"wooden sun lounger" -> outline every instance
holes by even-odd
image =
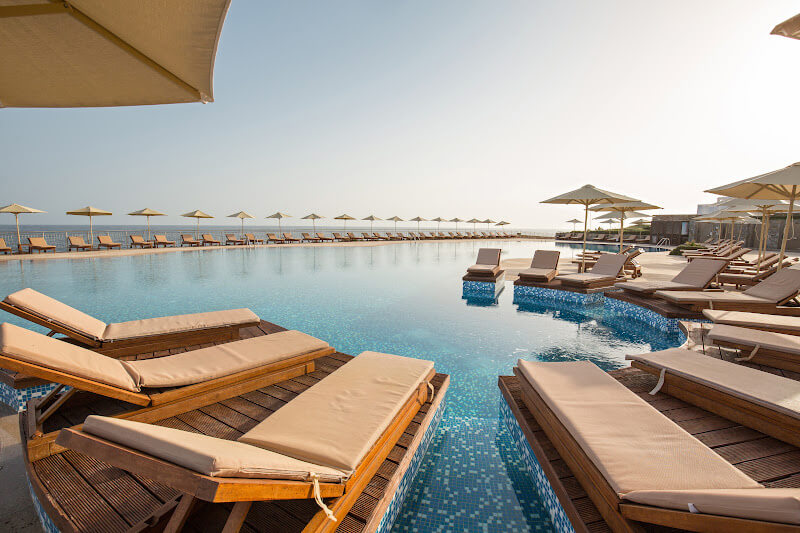
[[[638,355],[626,355],[632,366],[659,377],[663,375],[662,386],[650,393],[662,392],[793,445],[800,446],[800,411],[792,402],[792,398],[800,397],[800,382],[682,348],[673,348],[668,350]]]
[[[322,242],[332,242],[336,239],[333,237],[327,237],[322,233],[317,231],[316,235],[318,239]]]
[[[352,241],[361,241],[368,240],[363,237],[359,237],[354,234],[355,233],[349,232],[347,234],[348,238]]]
[[[715,324],[723,324],[753,329],[793,335],[800,335],[800,316],[782,315],[750,312],[746,311],[736,311],[714,310],[706,309],[702,313],[705,318],[712,321]]]
[[[584,436],[575,434],[576,426],[565,424],[561,416],[528,380],[519,366],[514,368],[521,389],[523,402],[611,530],[615,532],[638,533],[651,530],[645,524],[665,527],[669,530],[683,530],[704,532],[750,531],[764,533],[797,531],[797,525],[750,517],[770,513],[761,511],[757,503],[735,509],[727,509],[730,514],[714,514],[703,512],[704,506],[698,502],[699,513],[690,512],[687,505],[683,510],[641,503],[652,498],[652,491],[679,495],[690,480],[701,486],[692,490],[701,493],[716,489],[733,493],[740,491],[744,500],[755,491],[773,491],[782,489],[764,488],[723,459],[622,385],[615,381],[620,391],[618,395],[627,399],[626,416],[648,419],[641,422],[658,429],[652,434],[640,427],[638,420],[633,424],[618,416],[608,424],[608,439],[615,439],[639,456],[630,459],[625,472],[621,472],[621,464],[606,464],[593,453],[586,452]],[[540,363],[550,365],[571,365],[582,374],[567,386],[577,388],[577,398],[586,393],[580,389],[590,362]],[[643,488],[627,487],[623,493],[617,491],[615,475],[628,484],[641,484]],[[602,426],[590,428],[579,425],[576,430],[602,433]],[[607,401],[596,415],[612,414]],[[668,433],[669,444],[661,444],[661,432]],[[682,466],[684,475],[677,475],[670,470]],[[638,445],[633,447],[626,437],[629,432]],[[661,451],[659,455],[646,453],[650,447]],[[609,456],[612,449],[609,445],[602,453]],[[614,387],[609,382],[601,394]],[[596,398],[586,397],[588,407]],[[694,463],[696,468],[687,467],[684,463]],[[780,493],[758,492],[764,496]],[[594,367],[599,379],[601,370]],[[596,383],[587,383],[594,390]],[[614,406],[623,404],[618,400]]]
[[[695,259],[701,257],[710,257],[725,260],[729,262],[734,261],[740,258],[753,250],[746,248],[740,248],[725,255],[710,255],[690,256],[686,256],[688,261],[690,262]]]
[[[313,236],[306,232],[302,232],[304,233],[301,233],[301,241],[306,242],[314,242],[316,243],[321,242],[319,238],[315,236]]]
[[[103,339],[99,336],[75,325],[71,318],[64,320],[62,314],[72,317],[78,315],[81,323],[90,322],[100,327],[109,325],[53,299],[29,289],[23,289],[6,297],[0,304],[1,309],[29,321],[47,328],[51,331],[50,336],[56,333],[61,333],[83,345],[103,354],[114,357],[179,348],[190,342],[196,344],[240,339],[240,329],[260,324],[260,320],[251,310],[241,310],[242,319],[225,325],[192,329],[176,328],[171,332],[143,336]],[[33,297],[38,307],[27,305],[19,298],[20,292],[24,298]],[[134,321],[129,323],[119,323],[115,327],[145,322]],[[180,318],[190,318],[192,315],[184,315]],[[160,317],[166,319],[177,317]],[[56,308],[55,312],[48,311]]]
[[[110,236],[99,235],[97,236],[98,242],[98,247],[103,248],[110,249],[121,248],[121,243],[113,242]]]
[[[339,242],[349,242],[353,240],[351,237],[345,236],[339,233],[335,232],[333,233],[332,234],[334,239]]]
[[[242,245],[246,244],[246,243],[245,239],[236,237],[235,234],[226,234],[225,233],[226,239],[225,245]]]
[[[264,240],[256,238],[254,234],[250,233],[246,233],[245,236],[247,240],[248,243],[253,244],[264,244]]]
[[[0,237],[0,253],[8,254],[12,253],[12,248],[8,247],[4,239]]]
[[[56,247],[47,243],[44,237],[28,237],[28,247],[29,253],[35,252],[44,252],[51,251],[55,253]]]
[[[741,354],[738,360],[755,363],[800,373],[800,338],[796,335],[722,324],[715,324],[706,335],[706,339],[715,345],[739,350]]]
[[[284,232],[283,235],[284,242],[293,243],[300,242],[301,240],[302,239],[296,238],[294,238],[291,232]]]
[[[632,280],[614,285],[626,292],[646,297],[652,297],[656,291],[665,291],[680,290],[685,291],[704,290],[714,281],[727,263],[722,260],[707,258],[702,258],[688,264],[670,281]]]
[[[214,239],[212,235],[210,234],[202,234],[201,237],[203,246],[209,245],[210,246],[220,246],[223,244],[218,240]]]
[[[462,279],[465,281],[492,281],[497,279],[504,272],[501,268],[500,263],[501,249],[495,248],[482,248],[479,249],[475,265],[468,267],[466,275]]]
[[[736,272],[722,272],[717,281],[722,285],[726,284],[733,285],[737,288],[744,286],[752,286],[757,284],[777,272],[778,268],[777,263],[765,270],[757,271],[744,270]],[[786,268],[790,266],[799,259],[796,258],[787,258],[782,264],[782,268]]]
[[[284,243],[285,239],[279,237],[274,233],[267,233],[267,242],[270,243]]]
[[[549,282],[558,275],[558,264],[561,252],[553,250],[536,250],[532,259],[531,265],[528,269],[522,270],[517,274],[522,281]]]
[[[181,247],[186,246],[194,247],[198,247],[202,245],[201,241],[194,239],[191,235],[185,234],[181,234]]]
[[[153,248],[155,244],[151,241],[145,241],[142,236],[136,235],[130,235],[130,248],[138,247],[143,249],[144,248]]]
[[[391,240],[387,237],[385,237],[376,232],[372,233],[372,234],[376,240]]]
[[[372,234],[367,232],[363,232],[361,233],[363,240],[369,241],[373,241],[380,240],[380,238],[376,237]]]
[[[161,246],[165,248],[168,247],[172,247],[176,246],[176,242],[168,240],[165,235],[161,234],[153,234],[153,240],[155,248]]]
[[[590,289],[604,288],[613,286],[620,277],[624,276],[623,269],[628,258],[627,254],[609,254],[602,254],[588,272],[572,274],[561,274],[556,276],[555,279],[568,286]]]
[[[224,533],[234,533],[240,530],[253,502],[261,501],[316,499],[322,510],[304,527],[304,531],[333,531],[356,502],[370,480],[393,449],[420,410],[430,399],[431,380],[435,374],[431,363],[420,361],[432,366],[409,396],[395,401],[383,410],[390,419],[385,429],[382,421],[364,421],[372,426],[380,424],[381,433],[376,435],[365,432],[364,449],[352,471],[340,466],[342,473],[337,482],[330,473],[313,476],[312,471],[321,469],[319,465],[306,463],[296,466],[305,470],[279,475],[285,470],[280,469],[271,477],[265,473],[258,477],[230,477],[200,473],[177,462],[169,461],[130,447],[136,433],[124,435],[114,434],[114,438],[125,443],[110,441],[107,434],[119,426],[142,435],[148,435],[149,428],[140,424],[93,417],[80,429],[72,428],[62,430],[57,439],[57,444],[179,490],[183,495],[164,531],[180,531],[198,500],[217,503],[233,503],[232,509],[223,529]],[[283,421],[275,422],[273,415],[234,441],[228,441],[226,453],[263,453],[262,448],[253,445],[265,441],[262,432],[267,434],[267,446],[271,434],[267,428],[292,433]],[[352,376],[347,364],[370,364],[368,359],[363,358],[384,355],[364,353],[328,376],[328,380]],[[185,448],[203,454],[205,449],[195,441],[186,443],[172,440],[166,445],[176,449]],[[171,439],[182,438],[183,431],[153,426],[154,431]],[[323,436],[340,432],[349,424],[340,422],[332,427],[321,427],[319,433]],[[281,408],[292,414],[296,403],[304,408],[306,401],[303,393]],[[298,459],[265,446],[264,450],[298,463]],[[221,443],[221,438],[203,436],[203,443]],[[318,383],[316,394],[321,388],[327,393],[330,388],[324,380]],[[322,465],[323,472],[337,469]],[[329,453],[320,453],[320,458],[325,460]],[[328,404],[320,404],[321,409],[329,409]],[[317,427],[310,427],[307,431],[314,433]],[[323,499],[335,498],[324,505]],[[181,457],[182,462],[193,460]],[[187,433],[188,439],[196,439]]]
[[[89,251],[93,250],[93,246],[85,242],[84,238],[81,236],[68,236],[68,251],[76,250],[81,251]]]

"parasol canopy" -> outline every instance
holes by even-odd
[[[343,220],[344,228],[346,231],[346,224],[348,220],[355,220],[357,219],[347,214],[343,214],[333,218],[336,220]]]
[[[244,219],[252,219],[256,217],[245,211],[240,211],[227,216],[230,218],[239,218],[241,221],[241,233],[240,237],[244,239]]]
[[[10,205],[0,208],[0,213],[9,213],[15,215],[15,220],[17,236],[18,253],[22,253],[22,246],[19,225],[19,214],[40,213],[47,213],[41,210],[20,205],[21,204],[10,204]]]
[[[324,218],[324,217],[314,213],[312,213],[303,217],[302,218],[302,219],[307,220],[312,220],[312,225],[314,233],[316,230],[315,226],[315,222],[316,220]]]
[[[150,216],[166,216],[165,214],[150,208],[145,208],[138,211],[128,213],[129,216],[145,216],[147,219],[147,226],[148,240],[150,240]]]
[[[266,217],[267,218],[276,219],[278,220],[279,228],[279,234],[282,230],[281,223],[281,219],[291,217],[291,215],[280,212],[277,212],[273,214]]]
[[[215,218],[210,215],[199,210],[196,210],[182,215],[180,216],[190,218],[195,218],[197,223],[196,229],[196,233],[195,238],[198,239],[199,237],[199,225],[200,219],[207,218]]]
[[[103,210],[90,206],[88,206],[77,210],[69,211],[66,212],[67,215],[85,216],[89,217],[90,226],[89,239],[90,245],[93,241],[93,217],[98,216],[109,216],[113,214],[108,211]]]

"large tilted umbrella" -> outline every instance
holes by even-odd
[[[16,204],[10,204],[10,205],[0,208],[0,213],[7,213],[14,214],[16,226],[17,236],[18,252],[22,253],[22,246],[19,225],[19,214],[36,213],[47,213],[44,211]]]
[[[573,224],[573,230],[571,231],[575,232],[575,225],[582,222],[581,220],[577,219],[572,219],[565,222]]]
[[[213,69],[218,40],[230,0],[201,0],[194,2],[133,2],[126,0],[109,0],[90,2],[76,0],[67,2],[28,2],[16,1],[0,3],[0,20],[3,45],[0,49],[0,107],[100,107],[213,101]]]
[[[150,238],[150,216],[166,216],[165,214],[155,210],[149,208],[145,208],[134,212],[128,213],[128,215],[133,216],[145,216],[147,220],[147,225],[148,241]]]
[[[336,217],[335,216],[335,220],[343,220],[344,222],[344,230],[346,230],[346,224],[348,220],[356,220],[355,218],[347,214],[343,214]]]
[[[244,238],[244,219],[253,219],[256,217],[244,211],[241,211],[227,216],[230,218],[239,218],[241,221],[241,233],[240,237]]]
[[[427,219],[418,216],[411,219],[409,220],[414,221],[416,221],[418,225],[418,233],[420,229],[420,222],[422,221],[426,221]]]
[[[373,215],[370,215],[366,217],[361,220],[366,220],[370,221],[370,231],[371,233],[373,229],[373,225],[374,221],[378,221],[382,220],[382,219]]]
[[[66,212],[67,215],[85,216],[89,217],[90,225],[89,242],[91,243],[93,240],[93,217],[98,216],[109,216],[113,214],[108,211],[103,210],[90,206],[88,206],[81,209]]]
[[[277,212],[273,214],[266,217],[267,218],[276,219],[278,220],[279,228],[279,232],[280,234],[282,230],[281,223],[281,219],[290,217],[292,216],[281,212]]]
[[[635,212],[643,210],[661,209],[660,207],[640,201],[633,201],[631,202],[623,202],[608,204],[601,204],[591,208],[592,211],[606,211],[619,213],[623,215],[627,213]],[[619,233],[619,247],[621,253],[623,249],[624,239],[624,221],[626,217],[623,216],[619,218],[620,222]],[[638,213],[634,216],[640,217],[645,215]]]
[[[799,14],[777,25],[771,32],[772,35],[777,35],[796,39],[800,39],[800,14]]]
[[[707,190],[709,193],[751,200],[789,200],[788,213],[779,255],[778,269],[782,268],[788,239],[790,226],[793,226],[793,214],[795,202],[800,191],[800,161],[781,169],[743,180]]]
[[[214,218],[213,216],[203,212],[199,210],[196,210],[182,215],[180,216],[190,218],[195,218],[197,223],[196,229],[196,233],[195,238],[198,239],[199,237],[199,227],[200,219],[205,219]]]
[[[395,222],[394,223],[394,228],[396,234],[397,231],[397,222],[399,221],[403,221],[403,219],[397,216],[393,216],[386,219],[386,220]]]
[[[315,224],[315,220],[325,218],[315,213],[312,213],[301,218],[304,219],[308,219],[312,220],[312,223],[313,231],[316,232]]]
[[[481,223],[481,221],[475,218],[473,218],[469,220],[468,219],[467,223],[473,223],[473,234],[476,230],[476,225],[477,223]]]
[[[626,196],[596,188],[592,185],[588,184],[580,188],[541,202],[541,203],[564,204],[576,204],[584,206],[585,211],[584,226],[583,252],[582,257],[585,257],[586,245],[588,229],[588,215],[590,206],[600,204],[608,204],[624,202],[632,202],[638,200]],[[582,258],[581,271],[583,271],[585,265]]]
[[[457,217],[456,218],[450,219],[449,222],[451,222],[455,223],[455,229],[457,232],[458,228],[458,224],[459,222],[463,222],[463,220]]]

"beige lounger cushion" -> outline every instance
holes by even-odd
[[[690,285],[694,287],[704,287],[710,283],[719,272],[725,268],[727,262],[722,260],[701,258],[694,260],[681,270],[671,281],[677,283]]]
[[[593,274],[615,277],[619,274],[629,257],[624,254],[602,254],[597,260],[590,272]]]
[[[494,265],[477,264],[472,266],[468,267],[467,271],[472,274],[490,276],[498,273],[500,269],[500,266]]]
[[[309,472],[320,474],[320,481],[339,482],[344,477],[341,472],[321,466],[308,463],[250,445],[171,428],[112,418],[91,415],[84,422],[83,431],[208,476],[225,477],[307,480]]]
[[[328,347],[328,343],[298,331],[286,331],[247,339],[164,357],[124,362],[138,378],[138,386],[143,387],[168,387],[183,386],[203,382],[244,371]]]
[[[295,398],[268,418],[240,437],[239,441],[268,449],[299,459],[330,467],[351,474],[411,396],[434,368],[434,364],[428,361],[372,352],[364,352]]]
[[[760,313],[754,313],[738,311],[710,310],[704,310],[703,315],[714,323],[743,327],[777,329],[789,332],[795,332],[800,333],[800,317],[784,315],[776,315]]]
[[[666,369],[667,372],[726,393],[730,395],[787,415],[796,418],[800,418],[800,382],[795,380],[772,374],[734,363],[700,354],[683,348],[675,348],[657,352],[626,356],[630,360],[641,361],[659,369]]]
[[[775,303],[775,302],[746,294],[746,292],[724,291],[656,291],[655,295],[666,300],[680,304],[705,303],[712,305],[716,303],[728,303],[745,305],[749,303],[766,304]]]
[[[199,330],[258,322],[260,317],[247,308],[171,316],[108,324],[101,338],[105,341],[114,341],[187,331]]]
[[[800,288],[800,269],[790,267],[781,270],[770,276],[756,285],[743,292],[750,296],[762,298],[778,303],[795,295]]]
[[[528,278],[536,280],[549,280],[556,275],[556,270],[549,268],[529,268],[519,272],[518,275],[521,278]]]
[[[800,354],[800,336],[745,328],[723,324],[715,324],[707,334],[708,338],[715,341],[727,342],[744,346],[750,346],[754,347],[758,346],[762,349],[772,350],[792,354]]]
[[[518,366],[523,376],[538,393],[605,478],[616,493],[622,494],[635,490],[669,490],[723,488],[756,488],[761,486],[734,467],[605,372],[588,361],[542,363],[519,360]]]
[[[495,266],[499,265],[500,260],[501,250],[493,248],[480,248],[478,254],[476,264],[481,265],[490,265]]]
[[[624,495],[623,499],[642,504],[684,511],[689,511],[689,504],[693,505],[697,512],[714,515],[800,525],[800,489],[792,488],[758,488],[752,489],[683,490],[654,490],[634,491]]]
[[[0,327],[0,351],[3,355],[24,362],[37,365],[83,378],[99,382],[130,391],[138,391],[137,382],[128,372],[122,362],[81,347],[56,339],[4,322]]]
[[[626,282],[615,283],[615,286],[629,291],[641,293],[653,293],[658,290],[691,290],[695,288],[694,286],[688,284],[671,281],[639,280],[631,280]]]
[[[610,283],[616,280],[616,276],[611,276],[600,274],[596,274],[592,272],[585,272],[587,273],[582,273],[558,275],[555,279],[562,281],[562,283],[570,285],[580,285],[607,281]]]
[[[553,270],[557,269],[560,256],[560,252],[555,250],[536,250],[533,257],[531,265],[531,269],[538,269]]]
[[[8,295],[3,302],[32,313],[42,318],[48,319],[58,324],[69,328],[90,338],[101,340],[107,326],[104,322],[30,288],[26,288]]]

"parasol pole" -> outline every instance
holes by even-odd
[[[789,234],[789,228],[790,224],[793,225],[793,208],[797,193],[797,185],[793,185],[791,190],[790,201],[787,214],[786,224],[784,229],[784,233],[780,251],[779,259],[777,268],[778,270],[782,269],[783,263],[785,256],[785,252]]]

